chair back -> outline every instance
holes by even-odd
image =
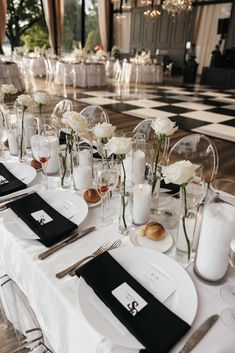
[[[217,150],[215,145],[213,141],[208,137],[204,135],[200,134],[191,134],[180,139],[171,149],[168,156],[168,164],[172,164],[178,161],[183,160],[188,160],[195,164],[201,165],[203,169],[202,168],[202,173],[205,180],[208,183],[216,177],[218,171],[219,159]]]
[[[133,129],[134,134],[139,133],[140,133],[145,135],[146,141],[152,139],[154,139],[154,132],[152,128],[151,129],[152,119],[147,119],[142,121]]]
[[[88,122],[90,128],[94,127],[97,123],[109,122],[109,118],[107,113],[102,107],[94,105],[90,105],[81,110],[80,114],[87,118]]]
[[[69,111],[73,111],[73,104],[71,100],[67,99],[64,99],[62,100],[56,104],[52,112],[52,115],[59,118],[63,118],[62,117],[64,113]]]

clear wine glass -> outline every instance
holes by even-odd
[[[34,135],[31,144],[32,142],[32,151],[35,159],[41,163],[44,175],[45,175],[45,184],[47,190],[48,188],[48,182],[47,169],[48,163],[51,157],[51,145],[49,140],[47,136],[45,135]]]
[[[226,285],[221,288],[220,293],[221,296],[224,301],[232,307],[228,308],[227,308],[222,311],[221,316],[222,320],[226,327],[227,327],[233,331],[235,331],[235,285]],[[229,258],[229,262],[231,266],[235,269],[235,239],[233,239],[230,245]]]
[[[96,165],[96,173],[95,177],[97,190],[101,198],[102,202],[102,215],[98,222],[100,226],[107,226],[112,224],[112,220],[107,214],[107,207],[106,209],[110,182],[110,170],[106,164],[102,162],[101,162]]]

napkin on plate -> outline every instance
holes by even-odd
[[[94,290],[97,295],[109,308],[113,313],[122,323],[147,349],[149,353],[167,353],[181,338],[190,328],[190,326],[168,309],[149,292],[126,271],[107,251],[89,262],[76,271],[76,274],[83,277],[89,286]]]
[[[171,183],[166,184],[164,180],[165,179],[162,179],[160,184],[160,188],[171,190],[167,193],[170,194],[174,194],[178,193],[180,189],[179,185]]]
[[[31,230],[39,236],[41,242],[46,246],[50,246],[62,240],[67,237],[70,233],[78,227],[75,223],[72,222],[54,209],[46,202],[36,193],[33,193],[23,198],[10,203],[9,207],[24,221]]]
[[[0,163],[0,197],[5,196],[14,192],[27,188],[26,184],[25,184],[20,180],[13,175],[4,165],[3,163]]]

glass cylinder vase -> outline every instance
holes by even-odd
[[[59,163],[60,173],[61,183],[61,187],[67,189],[73,188],[74,184],[73,172],[74,166],[74,139],[72,135],[66,134],[66,144],[60,145],[59,148]]]
[[[123,184],[122,184],[120,192],[119,211],[119,232],[123,235],[128,235],[132,227],[132,185],[133,184],[129,183],[125,185],[125,188]]]
[[[197,221],[197,208],[194,203],[193,205],[187,196],[187,191],[186,187],[181,187],[180,192],[181,210],[179,218],[178,232],[177,236],[176,245],[176,257],[179,262],[186,263],[190,261],[193,257],[193,245],[194,237]]]
[[[235,182],[228,180],[219,179],[212,181],[209,185],[203,215],[202,223],[194,265],[194,270],[197,275],[204,280],[211,283],[220,283],[224,278],[229,267],[229,257],[230,245],[233,239],[235,239]]]

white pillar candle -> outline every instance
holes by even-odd
[[[91,152],[92,151],[88,150],[83,149],[85,150],[80,150],[78,151],[79,165],[82,166],[91,166],[92,164],[92,159]]]
[[[74,168],[74,174],[75,186],[77,190],[83,190],[88,188],[91,187],[92,183],[92,170],[91,166],[79,166]]]
[[[139,184],[144,183],[145,177],[145,154],[144,152],[140,150],[137,150],[133,152],[133,183],[135,184]]]
[[[36,127],[35,120],[32,114],[30,113],[25,112],[24,115],[24,122],[25,138],[26,148],[30,148],[31,146],[31,138],[36,132]]]
[[[13,130],[8,130],[7,133],[7,137],[9,146],[10,154],[16,156],[18,155],[18,150],[17,137],[16,130],[12,129]]]
[[[57,137],[53,136],[49,136],[47,137],[50,142],[51,152],[51,157],[48,163],[47,169],[47,173],[50,174],[56,174],[59,170],[59,141]]]
[[[151,186],[147,184],[138,184],[134,186],[133,191],[133,223],[139,225],[146,223],[149,221],[150,215],[151,193]]]
[[[231,205],[223,203],[216,203],[205,206],[202,223],[200,237],[197,250],[196,263],[197,272],[203,277],[208,280],[215,281],[222,279],[228,269],[229,261],[228,257],[230,244],[231,240],[234,238],[235,232],[235,208]]]
[[[126,155],[126,157],[123,162],[124,164],[125,171],[126,175],[126,180],[131,181],[132,181],[133,175],[132,177],[133,172],[132,165],[133,164],[132,157],[132,151],[130,152]],[[123,175],[122,178],[123,180]],[[122,172],[123,174],[123,171]]]

